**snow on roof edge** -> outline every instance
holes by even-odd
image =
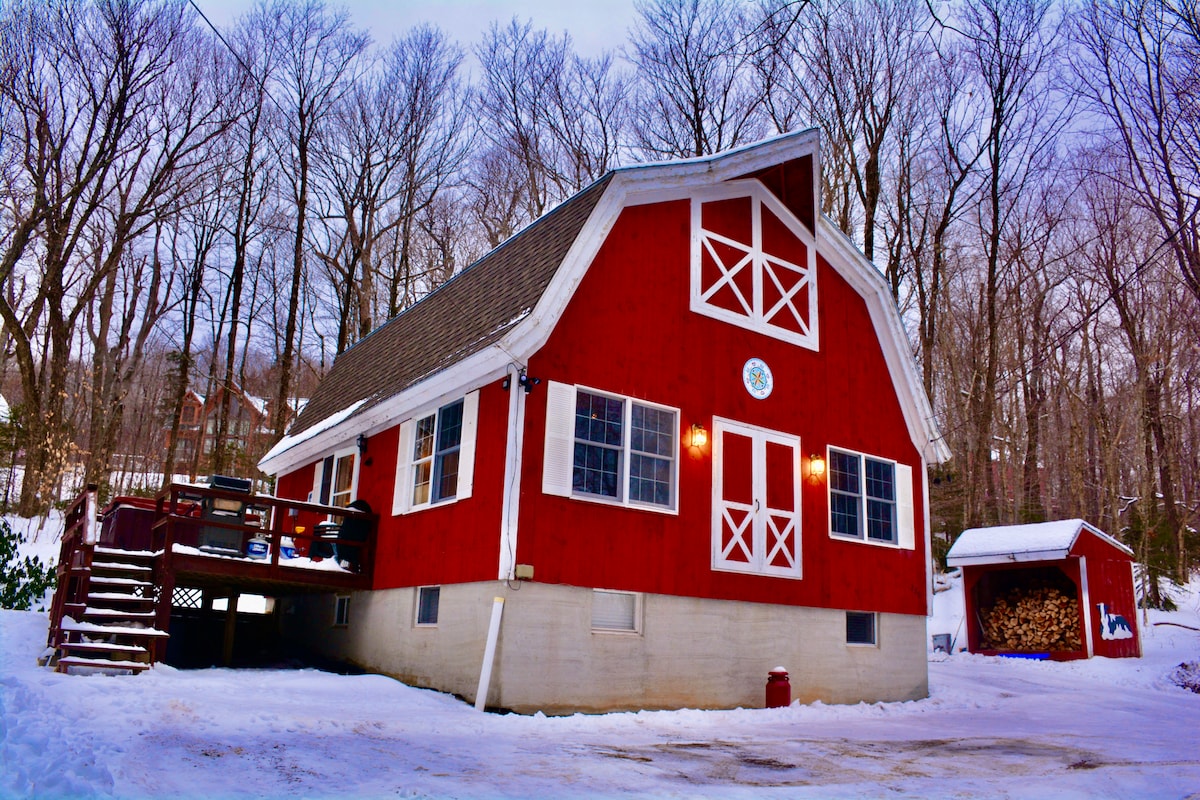
[[[1085,528],[1102,540],[1131,556],[1133,552],[1128,547],[1084,520],[1077,518],[1047,522],[974,528],[963,531],[947,554],[947,564],[960,565],[964,563],[987,563],[981,560],[992,558],[1006,560],[1011,560],[1034,553],[1065,556],[1074,545],[1080,532]]]
[[[327,417],[297,434],[291,435],[286,435],[278,442],[260,459],[261,463],[278,456],[295,446],[335,426],[351,416],[356,411],[368,401],[364,398],[357,401],[346,408]]]

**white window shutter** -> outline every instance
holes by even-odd
[[[466,499],[472,495],[477,422],[479,399],[479,392],[476,390],[467,394],[464,399],[460,448],[460,454],[456,493],[456,499]]]
[[[320,490],[322,484],[324,460],[318,460],[314,466],[313,487],[308,497],[308,501],[314,503],[319,502]]]
[[[547,389],[546,432],[545,436],[542,491],[547,494],[570,497],[572,490],[575,396],[575,387],[550,380]]]
[[[412,455],[415,426],[415,420],[410,419],[401,423],[399,430],[399,439],[392,511],[392,515],[398,515],[408,512],[411,501],[411,480],[409,471]]]
[[[895,467],[895,478],[897,529],[897,542],[901,548],[910,550],[915,549],[915,524],[912,468],[908,465],[897,463]]]

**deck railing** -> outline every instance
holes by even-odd
[[[52,602],[47,645],[56,648],[63,642],[62,621],[64,616],[79,617],[86,606],[89,584],[92,553],[96,541],[97,487],[90,484],[67,509],[56,570],[57,583]]]

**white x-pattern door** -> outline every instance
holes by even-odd
[[[713,449],[713,518],[712,565],[713,569],[797,578],[801,577],[800,480],[800,439],[795,436],[717,418],[714,422]]]

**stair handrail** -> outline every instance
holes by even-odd
[[[56,587],[51,609],[47,646],[57,650],[64,640],[62,623],[68,605],[85,605],[89,590],[91,562],[97,538],[98,504],[98,485],[88,484],[66,511],[58,561],[56,567]]]

